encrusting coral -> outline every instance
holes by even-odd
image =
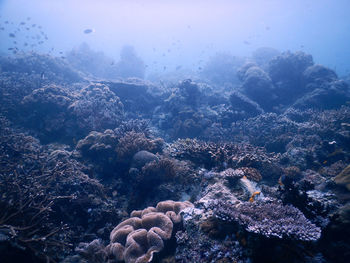
[[[156,207],[149,207],[143,210],[137,210],[132,212],[130,218],[122,222],[113,229],[110,235],[110,240],[111,242],[106,248],[107,255],[110,260],[124,261],[127,263],[134,263],[151,262],[154,253],[161,251],[164,247],[164,241],[168,240],[172,237],[174,224],[180,223],[182,219],[180,213],[184,208],[194,206],[189,202],[177,202],[169,200],[167,201],[159,202]]]

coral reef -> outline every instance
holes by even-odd
[[[50,261],[55,261],[66,256],[74,245],[82,240],[89,230],[95,232],[102,231],[100,236],[103,237],[103,230],[106,226],[104,219],[109,218],[114,221],[119,219],[118,212],[115,206],[115,201],[107,199],[104,187],[96,180],[90,178],[83,172],[88,170],[83,165],[72,158],[70,152],[60,148],[53,148],[45,149],[36,139],[18,132],[9,127],[9,122],[1,116],[0,135],[1,142],[0,167],[0,189],[2,194],[0,201],[0,223],[2,247],[7,246],[6,251],[0,257],[1,261],[9,257],[15,261],[26,255],[31,258],[41,258]],[[111,218],[112,214],[115,219]]]
[[[269,48],[259,49],[246,59],[220,54],[213,58],[196,74],[184,71],[171,77],[159,76],[157,84],[142,80],[145,68],[131,47],[123,48],[120,63],[115,63],[104,55],[83,46],[67,54],[69,64],[62,59],[33,53],[21,54],[14,57],[0,57],[0,262],[78,262],[82,263],[129,262],[341,262],[349,255],[349,200],[350,126],[349,87],[333,70],[313,63],[312,56],[301,52],[279,52]]]
[[[68,107],[68,111],[71,113],[77,124],[80,129],[84,130],[93,131],[91,130],[100,131],[110,128],[116,128],[120,124],[123,119],[123,105],[118,97],[106,86],[102,84],[96,83],[98,84],[92,84],[82,89],[79,95],[79,98]]]
[[[321,229],[317,227],[308,220],[305,217],[298,209],[290,205],[284,206],[280,204],[272,202],[271,203],[261,202],[242,203],[236,207],[231,204],[223,202],[216,202],[213,206],[214,215],[219,219],[228,222],[236,222],[245,228],[246,231],[269,237],[284,238],[289,238],[306,241],[314,241],[319,239],[321,235]]]
[[[188,202],[176,202],[168,200],[158,203],[156,207],[149,207],[143,210],[134,211],[130,214],[130,218],[122,222],[114,228],[110,235],[110,240],[111,242],[106,248],[109,259],[116,259],[118,262],[123,260],[127,263],[140,262],[151,262],[153,258],[153,254],[161,251],[164,247],[164,241],[169,240],[173,234],[173,225],[181,222],[181,218],[180,211],[187,207],[191,207],[193,205]]]
[[[203,67],[199,75],[204,79],[208,80],[215,85],[222,85],[226,83],[237,83],[238,81],[236,76],[236,72],[240,66],[244,63],[244,59],[239,57],[232,56],[231,54],[225,53],[217,53],[209,59],[209,61]]]

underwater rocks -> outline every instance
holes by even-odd
[[[270,47],[261,47],[263,48],[259,48],[252,53],[252,58],[256,64],[260,67],[265,70],[267,69],[270,61],[277,56],[280,55],[280,51]]]
[[[158,87],[151,83],[135,78],[129,78],[126,80],[102,81],[98,82],[108,86],[112,92],[113,92],[119,97],[123,104],[125,112],[128,118],[151,118],[153,112],[157,106],[161,103],[162,99],[162,92]]]
[[[205,80],[209,80],[211,84],[220,86],[227,83],[234,84],[239,82],[236,76],[236,72],[239,67],[244,63],[244,58],[233,56],[227,53],[217,53],[216,55],[212,56],[209,60],[203,67],[200,72],[201,78]]]
[[[275,112],[282,112],[289,107],[300,108],[305,109],[331,109],[338,108],[349,100],[349,88],[345,81],[339,80],[335,72],[321,65],[314,65],[312,56],[301,52],[284,52],[270,60],[268,65],[265,70],[253,63],[249,62],[242,66],[237,72],[237,74],[242,83],[240,91],[266,111]]]
[[[350,191],[350,165],[349,165],[340,173],[334,178],[334,180],[336,183],[337,184],[346,187],[346,189]]]
[[[14,58],[10,58],[3,56],[0,57],[0,65],[1,63],[0,72],[3,73],[9,72],[14,73],[18,73],[25,76],[32,75],[36,76],[44,84],[52,83],[59,84],[69,84],[83,81],[83,77],[81,75],[62,59],[53,57],[49,55],[43,55],[36,53],[28,53],[24,54],[18,55]]]
[[[77,92],[70,91],[66,88],[58,86],[46,86],[42,88],[36,89],[29,95],[23,98],[22,103],[23,109],[27,114],[24,118],[24,125],[32,129],[37,132],[40,139],[45,143],[53,141],[62,141],[70,143],[82,137],[92,130],[101,131],[110,128],[115,128],[120,124],[124,117],[123,105],[115,94],[110,91],[108,87],[101,84],[92,84]]]
[[[243,82],[241,88],[241,89],[247,96],[249,98],[257,103],[265,110],[271,111],[273,110],[272,106],[276,104],[275,100],[274,87],[271,80],[269,76],[265,71],[251,63],[247,63],[239,70],[240,78]]]
[[[231,118],[231,122],[233,121],[237,121],[243,119],[247,119],[247,118],[256,116],[263,113],[264,111],[257,103],[251,100],[247,97],[237,91],[233,91],[235,92],[232,92],[229,98],[231,105],[231,107],[233,111],[237,117],[235,118]]]

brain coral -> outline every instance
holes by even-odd
[[[111,243],[106,247],[106,251],[110,260],[123,261],[127,263],[138,263],[149,262],[153,259],[153,254],[160,251],[164,248],[164,241],[171,239],[174,224],[181,222],[181,218],[180,211],[187,207],[194,206],[189,202],[177,202],[169,200],[158,203],[156,207],[149,207],[143,210],[132,211],[130,218],[122,222],[113,229],[110,235],[110,239]]]

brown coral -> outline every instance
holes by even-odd
[[[130,218],[122,222],[112,230],[110,237],[111,243],[106,248],[106,252],[109,258],[119,261],[124,261],[127,263],[136,263],[149,262],[153,259],[153,254],[160,251],[164,248],[164,241],[171,238],[174,224],[181,222],[181,217],[180,212],[185,208],[193,205],[189,202],[177,202],[169,200],[158,203],[156,207],[149,207],[143,210],[132,211]]]
[[[122,138],[120,138],[118,145],[116,148],[117,155],[119,160],[129,162],[136,153],[142,150],[148,151],[151,152],[157,152],[161,150],[163,144],[163,140],[158,138],[153,140],[146,137],[144,133],[134,132],[135,131],[130,131],[125,134]]]

